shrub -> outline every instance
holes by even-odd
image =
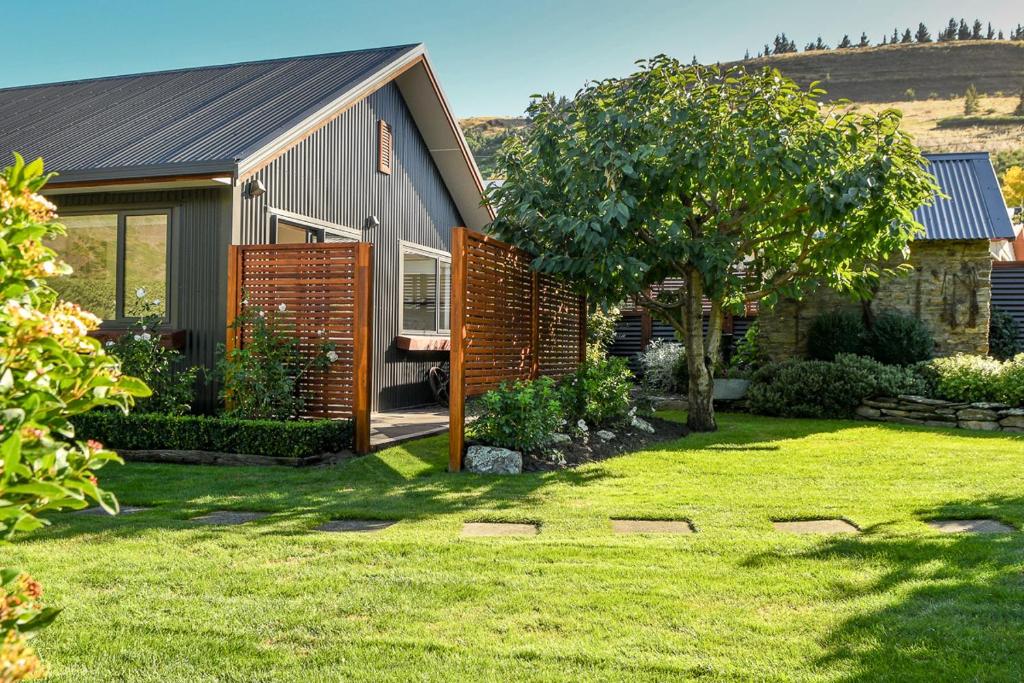
[[[931,358],[935,347],[934,338],[926,325],[915,317],[890,312],[881,314],[876,317],[871,327],[863,337],[863,353],[886,365],[911,365]]]
[[[760,348],[759,337],[759,327],[758,322],[754,321],[737,344],[735,351],[730,359],[729,370],[734,373],[738,371],[752,372],[758,368],[766,362],[764,351]]]
[[[623,422],[627,419],[631,405],[630,393],[632,386],[632,376],[624,359],[618,358],[610,358],[594,362],[589,361],[580,366],[576,372],[565,379],[561,386],[562,402],[565,418],[572,422],[582,419],[588,424],[602,426]]]
[[[182,362],[181,354],[177,350],[166,348],[162,343],[157,329],[162,321],[162,315],[156,311],[160,305],[160,301],[155,299],[140,302],[145,314],[139,318],[136,330],[121,337],[116,341],[107,343],[108,352],[119,359],[123,371],[142,380],[150,387],[153,394],[136,402],[135,412],[156,413],[171,415],[180,415],[190,411],[198,369],[194,367],[178,369]],[[144,299],[147,291],[140,288],[136,293],[137,298]]]
[[[680,385],[680,379],[677,375],[677,365],[685,366],[685,349],[682,344],[674,343],[668,343],[656,339],[650,343],[646,350],[639,355],[639,360],[643,377],[644,384],[652,390],[670,392],[685,389],[685,382]]]
[[[996,394],[999,400],[1014,406],[1024,406],[1024,352],[1003,363],[1001,371]]]
[[[107,443],[115,448],[130,450],[197,450],[291,458],[299,458],[326,453],[333,453],[352,447],[352,423],[347,420],[300,420],[292,421],[252,420],[207,416],[171,416],[156,414],[123,414],[103,412],[80,416],[74,420],[76,430],[85,435]]]
[[[791,417],[839,418],[850,417],[863,399],[879,395],[920,394],[926,390],[926,384],[912,368],[885,366],[871,359],[842,353],[833,362],[813,360],[790,360],[779,363],[770,363],[754,373],[747,397],[748,406],[755,413]]]
[[[246,333],[246,345],[224,353],[223,348],[215,371],[222,384],[220,395],[225,404],[225,415],[243,419],[260,419],[279,420],[296,419],[301,413],[304,402],[298,391],[300,379],[309,370],[325,369],[338,358],[332,343],[326,342],[313,346],[311,354],[305,355],[300,351],[300,341],[276,312],[268,312],[247,306],[243,296],[243,309],[232,325],[233,330],[244,329]]]
[[[820,315],[813,320],[808,331],[807,344],[808,355],[811,359],[828,361],[832,361],[840,354],[859,354],[863,352],[864,337],[866,331],[861,313],[850,311],[836,311]]]
[[[551,378],[543,377],[536,380],[502,384],[499,388],[488,392],[481,397],[477,405],[478,416],[469,429],[471,438],[488,445],[529,453],[539,452],[549,442],[551,434],[557,431],[563,422],[562,406],[555,383]]]
[[[997,308],[991,308],[991,314],[989,332],[989,351],[992,356],[1002,361],[1013,357],[1022,351],[1015,319],[1007,311]]]
[[[1002,365],[999,361],[987,357],[964,354],[958,354],[954,356],[934,359],[926,365],[934,375],[935,393],[940,398],[952,401],[973,402],[998,400],[998,386]]]
[[[621,316],[619,308],[613,306],[606,308],[598,308],[589,314],[587,320],[587,359],[593,361],[603,358],[614,341],[617,324]]]

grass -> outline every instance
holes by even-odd
[[[1024,438],[839,421],[782,420],[724,415],[721,430],[570,471],[505,478],[444,473],[445,437],[427,439],[334,467],[307,470],[199,467],[132,464],[102,472],[124,504],[157,506],[154,510],[120,518],[63,516],[49,529],[3,548],[3,564],[23,567],[44,582],[49,603],[66,607],[58,622],[36,640],[57,681],[644,680],[703,678],[710,680],[1019,680],[1024,674],[1020,645],[1024,636],[1024,535],[939,536],[921,521],[933,517],[992,517],[1024,528]],[[844,517],[864,531],[859,537],[791,536],[772,532],[771,519]],[[690,519],[699,532],[689,536],[613,536],[608,521],[612,517]],[[458,533],[464,521],[529,521],[542,525],[536,538],[462,539]],[[403,520],[377,534],[327,534],[310,530],[325,520],[349,516]],[[263,520],[230,529],[193,526],[186,518],[224,508],[273,512]]]

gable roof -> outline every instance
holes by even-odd
[[[932,205],[919,207],[914,213],[915,217],[925,228],[925,234],[921,239],[940,240],[1013,239],[1014,233],[996,175],[987,152],[926,154],[929,164],[927,170],[935,176],[942,191],[948,198],[935,197]]]
[[[0,89],[0,159],[16,151],[28,158],[43,157],[48,169],[60,173],[51,186],[141,178],[154,179],[209,174],[244,178],[381,86],[395,80],[468,227],[480,228],[492,219],[490,209],[481,205],[483,185],[471,153],[439,87],[422,43],[364,50],[100,78]]]

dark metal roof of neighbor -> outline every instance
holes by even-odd
[[[925,226],[926,233],[923,239],[942,240],[1013,239],[1014,233],[996,175],[987,152],[970,152],[972,153],[925,154],[929,162],[928,171],[935,176],[942,191],[948,198],[936,197],[932,206],[923,206],[915,211],[915,218]]]
[[[365,50],[148,73],[0,89],[0,160],[9,158],[11,152],[21,152],[26,158],[43,157],[49,170],[63,171],[65,180],[91,172],[120,170],[193,173],[231,170],[238,161],[421,46],[417,44]]]

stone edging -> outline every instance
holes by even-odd
[[[157,449],[153,450],[131,450],[113,449],[127,461],[161,463],[214,465],[225,466],[282,466],[299,467],[329,464],[334,464],[355,456],[353,452],[326,453],[297,458],[192,450]]]
[[[901,395],[897,397],[881,397],[864,400],[855,412],[859,419],[896,423],[990,431],[1024,432],[1024,408],[1014,408],[1006,404],[986,402],[964,403],[953,402],[912,395]]]

